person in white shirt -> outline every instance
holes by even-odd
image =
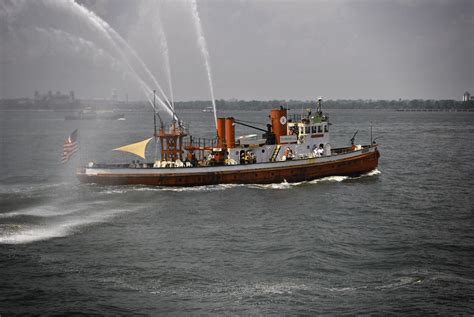
[[[322,156],[324,152],[323,145],[321,144],[317,150],[317,156]]]

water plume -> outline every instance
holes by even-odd
[[[0,3],[0,27],[6,32],[4,36],[14,38],[18,37],[18,30],[27,30],[28,28],[41,27],[45,29],[60,29],[83,38],[90,40],[108,51],[113,56],[119,60],[121,65],[128,70],[143,91],[151,105],[153,91],[148,84],[151,83],[164,95],[166,96],[154,77],[140,58],[125,40],[109,25],[91,11],[71,0],[46,0],[30,1],[18,0],[11,2],[4,2]],[[158,97],[157,100],[159,106],[163,107],[170,115],[175,116],[174,112],[167,98],[165,98],[166,102]],[[148,83],[140,76],[144,74],[149,82]]]
[[[118,70],[116,66],[119,65],[119,61],[113,56],[106,51],[99,47],[93,42],[83,38],[83,37],[76,35],[70,33],[60,29],[52,28],[34,27],[32,36],[36,37],[38,41],[44,42],[46,40],[47,42],[52,41],[55,43],[61,43],[61,45],[56,45],[54,50],[63,50],[65,54],[72,52],[77,56],[83,57],[85,56],[96,64],[98,59],[106,59],[114,70]]]
[[[102,20],[103,25],[108,34],[110,34],[113,41],[118,42],[118,44],[124,46],[127,50],[138,63],[145,72],[152,80],[155,87],[157,87],[163,98],[167,103],[170,108],[171,104],[163,90],[159,84],[156,79],[146,66],[145,64],[129,44],[112,28],[104,21]]]
[[[145,94],[151,103],[150,95],[153,91],[139,76],[129,61],[124,51],[120,48],[121,46],[126,48],[128,53],[134,58],[152,81],[167,102],[166,103],[156,95],[156,99],[172,117],[176,117],[170,103],[156,79],[133,49],[130,46],[109,24],[96,15],[96,14],[82,6],[74,2],[67,2],[70,3],[76,8],[75,11],[81,14],[95,25],[106,37],[113,45],[122,57],[124,61],[140,82],[141,86],[146,92]]]
[[[207,73],[209,84],[212,104],[214,113],[215,125],[217,131],[217,117],[215,99],[214,95],[212,77],[210,63],[210,58],[208,50],[207,45],[201,23],[197,6],[196,0],[190,0],[190,4],[196,32],[198,44],[200,48],[202,56],[203,56]]]
[[[156,14],[157,18],[154,19],[154,24],[156,29],[157,29],[160,40],[161,51],[163,55],[165,69],[168,81],[169,91],[171,101],[171,105],[174,110],[174,99],[172,81],[170,61],[168,44],[165,31],[162,23],[158,0],[156,0],[156,7],[158,8]]]
[[[64,45],[59,45],[59,48],[65,50],[72,50],[76,55],[81,56],[87,55],[91,57],[93,61],[97,58],[106,57],[112,62],[111,65],[117,70],[117,65],[123,65],[118,60],[97,46],[92,42],[80,37],[59,29],[35,27],[34,30],[42,39],[52,40],[56,43],[61,43]],[[145,94],[150,104],[153,104],[150,94],[152,91],[136,73],[130,67],[124,70],[136,80]]]

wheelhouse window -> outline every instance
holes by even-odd
[[[317,133],[317,126],[312,126],[312,133]]]
[[[306,134],[310,134],[311,132],[311,127],[310,126],[306,126],[305,128],[305,132]]]
[[[321,133],[322,131],[322,127],[320,126],[318,126],[318,132]]]
[[[328,132],[328,125],[324,125],[324,131],[327,132]]]

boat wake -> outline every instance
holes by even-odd
[[[375,169],[371,171],[356,178],[358,178],[366,176],[373,176],[381,174],[381,171],[377,169]]]
[[[225,184],[189,187],[163,187],[145,186],[141,185],[137,186],[132,186],[126,185],[121,187],[113,186],[107,187],[100,193],[107,194],[123,194],[131,192],[208,192],[221,191],[238,188],[244,188],[264,190],[280,190],[291,189],[295,187],[311,184],[342,182],[349,179],[357,179],[374,176],[381,174],[380,170],[376,169],[372,171],[356,177],[342,176],[331,176],[304,182],[289,183],[285,181],[280,183],[264,184]],[[90,186],[96,186],[95,184]]]
[[[116,194],[123,194],[133,192],[208,192],[221,191],[233,188],[246,186],[239,184],[223,184],[219,185],[200,186],[188,187],[169,187],[149,186],[145,186],[141,185],[135,186],[126,185],[121,187],[114,186],[108,187],[101,191],[102,194],[107,194],[111,195]]]
[[[266,185],[259,184],[247,185],[251,188],[264,189],[275,189],[279,190],[284,189],[289,189],[309,184],[331,183],[332,182],[342,182],[346,180],[353,179],[358,179],[378,175],[382,173],[377,169],[372,171],[361,175],[356,177],[342,176],[331,176],[313,180],[293,183],[284,182],[280,183],[270,184],[264,184]]]

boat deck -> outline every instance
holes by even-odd
[[[349,154],[363,153],[367,151],[371,148],[376,147],[376,145],[364,145],[358,150],[354,151],[351,147],[337,148],[331,150],[331,155],[318,157],[313,156],[309,157],[308,156],[299,158],[296,157],[290,160],[285,161],[263,162],[259,162],[247,164],[242,164],[238,162],[235,164],[231,164],[227,165],[222,162],[222,163],[204,165],[201,163],[209,163],[205,161],[198,162],[201,164],[187,166],[185,165],[181,166],[155,167],[153,162],[145,162],[133,165],[133,163],[117,163],[113,164],[99,163],[93,163],[93,165],[86,168],[105,169],[175,169],[180,168],[193,169],[202,168],[217,167],[217,166],[221,167],[258,165],[269,164],[269,163],[274,164],[282,163],[292,161],[292,162],[299,161],[306,161],[309,159],[316,159],[320,160],[324,158],[335,158],[337,159],[340,155]]]
[[[379,153],[376,145],[372,146],[365,146],[358,150],[347,150],[351,148],[335,149],[335,155],[310,158],[306,158],[282,161],[247,164],[209,166],[191,167],[154,167],[150,162],[146,167],[130,168],[128,164],[98,164],[91,167],[78,168],[77,175],[81,182],[107,185],[117,185],[136,184],[160,186],[195,186],[221,184],[241,184],[294,182],[306,181],[327,176],[356,176],[374,170],[378,164]]]

